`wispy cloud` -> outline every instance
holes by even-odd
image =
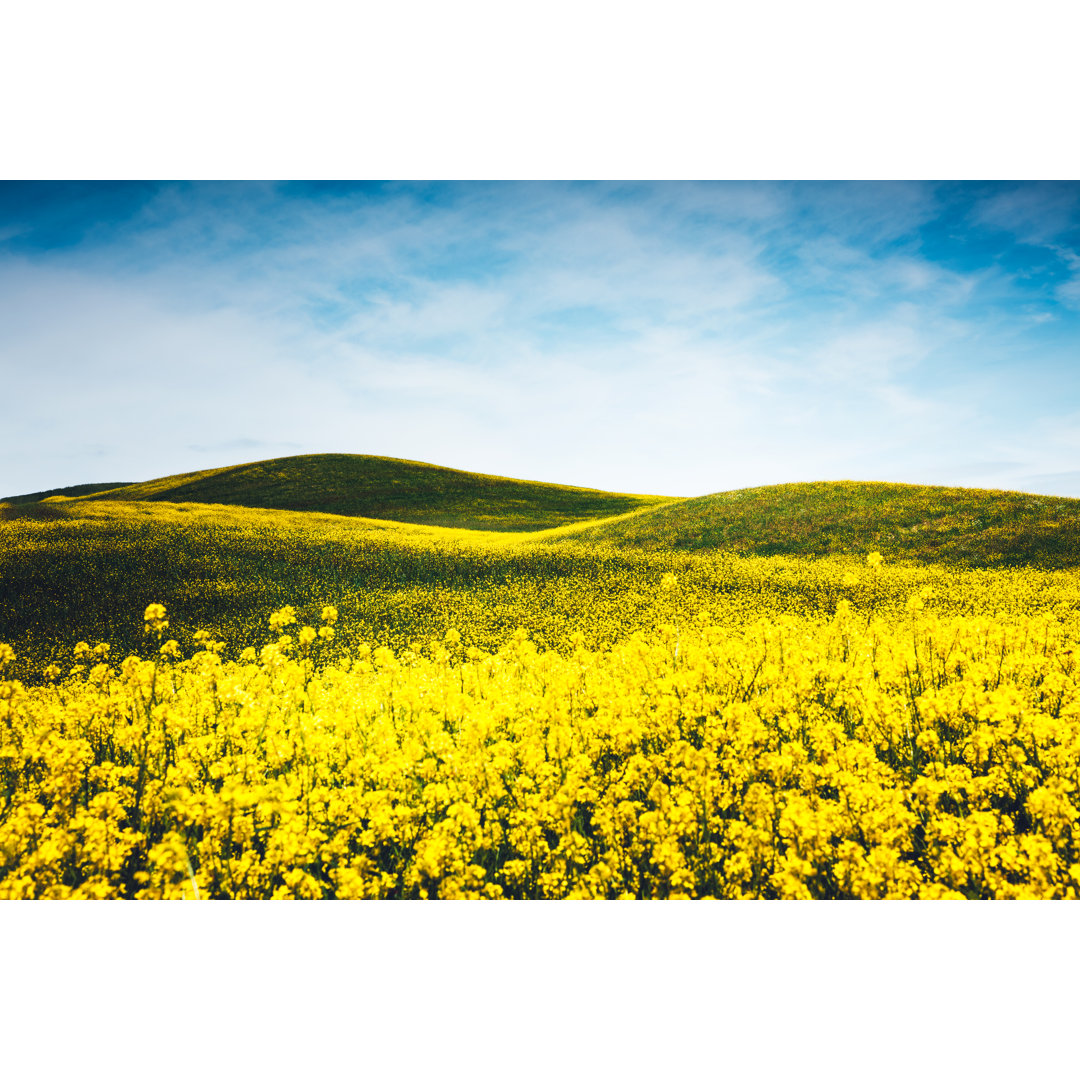
[[[227,451],[259,451],[281,453],[300,450],[303,444],[289,441],[269,441],[246,438],[228,439],[206,444],[189,444],[187,449],[200,453],[212,453],[217,454]]]
[[[1048,290],[1009,255],[1019,234],[1061,246],[1067,199],[1056,189],[960,189],[927,184],[736,184],[371,185],[326,191],[278,185],[164,185],[127,199],[112,217],[38,230],[33,215],[0,223],[19,234],[0,250],[0,347],[6,390],[22,404],[0,436],[4,489],[36,489],[121,475],[135,479],[290,452],[342,451],[380,453],[514,475],[620,489],[692,494],[750,484],[848,476],[962,482],[973,460],[1017,465],[1043,476],[1072,450],[1039,434],[1051,419],[1080,409],[1078,385],[1047,387],[1075,358],[1077,323],[1066,278]],[[89,461],[89,445],[107,448]]]
[[[1012,186],[980,201],[973,207],[973,219],[980,224],[1011,233],[1020,243],[1040,250],[1051,257],[1051,266],[1044,270],[1048,279],[1048,287],[1059,302],[1073,309],[1080,309],[1080,182],[1046,182]],[[1032,274],[1031,267],[1023,267],[1022,273]]]
[[[1011,232],[1023,243],[1041,245],[1051,244],[1063,233],[1076,226],[1080,203],[1080,182],[1045,182],[1011,185],[980,200],[973,206],[972,215],[975,222]]]

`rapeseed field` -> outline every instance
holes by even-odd
[[[1080,575],[1073,564],[1057,568],[892,556],[873,550],[764,555],[613,541],[613,535],[681,505],[633,509],[598,526],[587,521],[540,531],[459,529],[275,509],[90,498],[15,506],[0,529],[0,897],[769,898],[1074,898],[1080,895]]]

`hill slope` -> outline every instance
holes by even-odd
[[[976,572],[950,564],[905,566],[892,558],[872,572],[861,556],[733,558],[722,551],[688,552],[545,542],[541,535],[454,530],[332,515],[202,504],[68,500],[40,505],[55,508],[55,518],[0,520],[0,642],[13,646],[17,659],[2,677],[41,682],[45,665],[58,660],[68,671],[77,642],[109,642],[114,663],[157,646],[143,634],[143,613],[149,602],[166,604],[172,635],[188,654],[199,646],[192,636],[200,628],[227,642],[232,659],[247,645],[260,647],[272,638],[268,615],[285,604],[295,605],[300,622],[317,626],[323,604],[339,608],[336,646],[354,649],[384,645],[419,648],[455,627],[468,645],[494,651],[522,627],[540,647],[572,649],[575,634],[583,632],[594,645],[615,643],[634,631],[707,613],[716,625],[740,627],[763,617],[832,615],[841,596],[862,612],[900,618],[911,595],[930,585],[936,610],[954,613],[1054,613],[1080,619],[1080,574],[1026,568]],[[677,590],[664,589],[667,573],[677,574]]]
[[[931,562],[953,562],[970,566],[1027,565],[1056,568],[1080,566],[1080,500],[1012,492],[885,483],[844,481],[775,485],[714,494],[654,508],[617,522],[599,523],[552,540],[559,542],[601,542],[618,547],[681,551],[720,549],[737,554],[814,556],[879,551],[885,556]]]
[[[166,477],[80,498],[95,499],[231,504],[250,508],[310,511],[450,527],[516,532],[532,531],[611,516],[676,501],[667,497],[615,493],[466,472],[423,463],[368,455],[320,454],[294,456]]]

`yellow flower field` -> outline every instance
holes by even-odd
[[[1076,898],[1080,892],[1080,618],[1076,572],[968,571],[881,566],[873,555],[857,564],[784,560],[689,560],[673,571],[647,558],[619,570],[638,627],[608,636],[573,618],[573,599],[526,584],[526,597],[561,625],[555,646],[538,646],[524,627],[486,648],[465,620],[466,607],[428,603],[425,636],[397,649],[349,634],[345,604],[314,607],[305,626],[291,606],[265,613],[259,636],[225,644],[207,632],[180,631],[161,604],[146,607],[143,655],[113,656],[106,643],[82,642],[33,680],[10,678],[17,657],[0,645],[0,724],[0,895],[7,897],[357,897]]]

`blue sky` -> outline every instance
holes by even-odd
[[[478,471],[619,490],[687,495],[787,481],[852,478],[1003,488],[1080,496],[1080,185],[1073,183],[720,183],[0,184],[0,367],[7,406],[0,434],[0,496],[95,481],[127,481],[301,452],[358,452],[409,458]]]

